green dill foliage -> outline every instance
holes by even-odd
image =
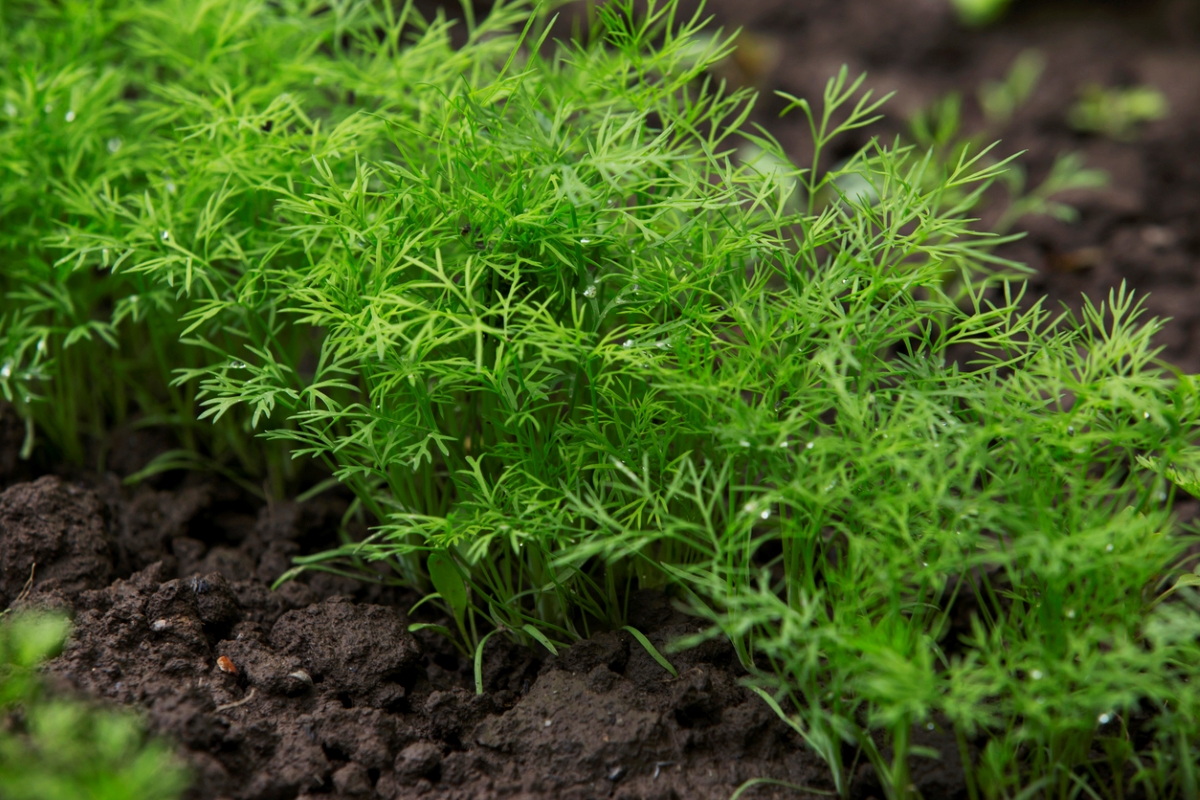
[[[842,70],[818,102],[784,98],[811,126],[816,147],[799,167],[748,118],[753,98],[709,77],[731,46],[669,2],[602,4],[584,36],[551,43],[548,15],[523,3],[496,3],[485,19],[422,19],[411,6],[362,2],[249,4],[220,0],[94,6],[130,48],[110,57],[143,88],[118,94],[129,107],[120,153],[135,161],[85,191],[60,178],[11,207],[46,205],[33,230],[7,245],[61,271],[67,297],[153,298],[156,316],[110,322],[119,354],[164,353],[150,373],[174,377],[180,426],[216,419],[215,445],[251,463],[250,428],[285,452],[321,461],[379,524],[367,542],[349,542],[297,565],[418,586],[453,619],[451,635],[480,668],[485,639],[500,634],[553,650],[601,627],[623,628],[633,589],[667,589],[731,641],[761,696],[826,760],[842,795],[858,758],[871,760],[889,798],[910,797],[914,729],[951,725],[973,797],[1195,796],[1199,616],[1186,535],[1171,515],[1175,486],[1196,483],[1197,385],[1156,361],[1155,321],[1124,288],[1073,318],[1030,299],[970,213],[1012,164],[956,139],[957,116],[930,121],[920,147],[871,145],[829,173],[815,169],[838,135],[872,122],[881,103]],[[988,94],[998,117],[1024,101],[1033,63]],[[58,311],[21,312],[6,323],[10,343],[20,339]],[[56,25],[26,12],[31,41]],[[20,369],[51,369],[31,346]],[[1057,178],[1059,187],[1079,177],[1077,162]]]
[[[10,800],[172,800],[187,787],[188,775],[165,743],[146,740],[139,720],[130,713],[95,709],[79,701],[43,698],[35,671],[39,664],[59,650],[70,626],[61,615],[25,611],[0,619],[0,760],[0,795]]]

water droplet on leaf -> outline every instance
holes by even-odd
[[[65,114],[64,118],[67,123],[70,123],[74,121],[76,117],[76,113],[74,110],[70,110]]]

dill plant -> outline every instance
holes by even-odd
[[[747,123],[753,97],[712,82],[708,69],[730,53],[729,39],[698,36],[702,17],[678,17],[675,2],[604,4],[585,41],[549,43],[547,15],[522,3],[499,3],[455,45],[448,20],[369,2],[244,4],[240,2],[89,5],[132,48],[119,69],[143,82],[126,102],[130,166],[90,183],[56,179],[6,210],[43,204],[57,234],[11,239],[40,268],[52,259],[66,297],[108,296],[117,310],[153,297],[157,322],[127,313],[109,333],[155,340],[156,376],[174,369],[180,424],[216,419],[239,449],[253,429],[287,453],[320,460],[379,524],[372,536],[302,560],[297,569],[324,569],[420,587],[454,617],[458,642],[481,659],[485,639],[500,632],[555,649],[600,627],[621,627],[633,588],[670,590],[732,642],[756,689],[827,762],[843,795],[857,756],[871,760],[889,798],[910,797],[916,726],[952,726],[973,797],[1195,796],[1197,601],[1184,553],[1191,540],[1171,514],[1176,485],[1195,482],[1196,383],[1157,361],[1152,321],[1125,288],[1074,318],[1024,296],[1016,267],[992,255],[999,238],[976,230],[969,212],[1008,164],[966,147],[940,153],[875,142],[832,172],[819,168],[833,138],[871,122],[880,104],[842,71],[819,103],[788,99],[811,122],[816,151],[797,169],[768,135]],[[22,311],[6,319],[10,344],[45,320]],[[25,349],[24,370],[48,366]],[[739,146],[770,166],[735,159]]]
[[[70,621],[58,614],[27,610],[9,616],[7,610],[0,615],[0,716],[0,793],[12,800],[73,800],[84,797],[94,800],[172,800],[182,795],[190,778],[188,770],[178,762],[167,743],[146,737],[140,720],[130,712],[92,708],[79,700],[46,698],[36,669],[59,650],[70,629]]]

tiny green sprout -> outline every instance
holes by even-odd
[[[951,0],[961,21],[965,24],[973,26],[980,26],[989,24],[999,19],[1007,10],[1012,0]]]
[[[1170,113],[1168,100],[1161,91],[1151,86],[1117,87],[1109,88],[1094,84],[1083,88],[1079,99],[1068,112],[1068,121],[1077,131],[1100,134],[1116,140],[1129,140],[1135,138],[1141,126],[1146,123],[1165,119]]]
[[[1035,48],[1024,51],[1017,56],[1004,80],[985,82],[980,88],[978,95],[980,105],[988,122],[993,125],[1001,125],[1007,123],[1016,111],[1026,103],[1033,93],[1045,69],[1046,61],[1044,54]]]

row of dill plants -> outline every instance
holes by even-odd
[[[408,1],[83,0],[54,4],[21,0],[0,5],[0,257],[3,261],[0,388],[29,425],[25,451],[102,460],[105,432],[120,424],[170,426],[181,444],[149,469],[214,468],[273,495],[297,490],[295,459],[319,465],[357,498],[351,511],[374,523],[373,533],[297,564],[418,587],[455,622],[443,631],[479,661],[487,636],[503,635],[555,650],[599,629],[623,627],[633,590],[661,587],[732,642],[756,690],[828,764],[836,791],[846,796],[856,760],[870,760],[889,798],[912,797],[913,730],[939,726],[955,735],[971,798],[1195,797],[1200,700],[1190,679],[1200,663],[1200,617],[1186,550],[1192,539],[1171,512],[1178,485],[1195,488],[1197,397],[1194,379],[1156,361],[1156,322],[1124,288],[1073,317],[1033,299],[970,214],[1008,162],[960,148],[949,162],[901,144],[873,143],[830,171],[830,142],[873,121],[880,103],[842,71],[819,101],[782,98],[811,127],[815,150],[796,163],[750,117],[754,96],[711,77],[733,45],[670,0],[612,0],[560,41],[547,8],[497,1],[485,18],[422,17]]]

